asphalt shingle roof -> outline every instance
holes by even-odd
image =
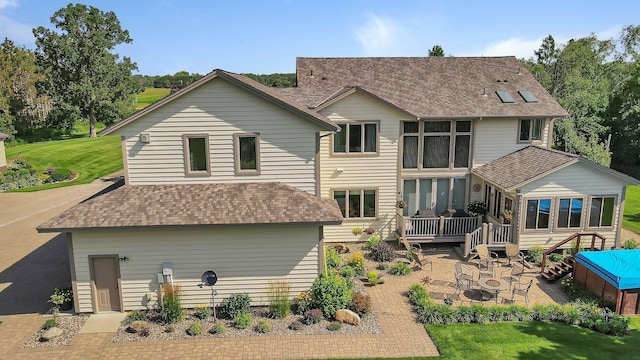
[[[52,232],[83,229],[167,226],[206,226],[252,224],[340,224],[343,219],[341,212],[335,200],[318,197],[283,183],[235,183],[231,184],[193,184],[125,186],[81,203],[39,226],[38,232]]]
[[[381,58],[297,58],[297,88],[281,90],[282,94],[311,108],[315,107],[332,94],[345,87],[359,87],[392,104],[398,108],[419,118],[466,117],[511,117],[522,116],[555,117],[564,116],[568,114],[525,68],[515,57],[379,57]],[[505,105],[496,94],[497,90],[507,90],[516,101]],[[518,90],[529,90],[538,99],[538,103],[528,103],[518,94]]]
[[[524,148],[504,156],[484,165],[472,170],[473,173],[505,189],[510,189],[553,171],[578,160],[580,156],[576,155],[534,146],[528,146]]]

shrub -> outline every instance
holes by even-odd
[[[67,288],[55,288],[49,298],[48,302],[51,303],[52,313],[57,314],[60,310],[60,306],[66,302],[73,300],[73,295],[71,290]]]
[[[378,235],[372,235],[369,239],[367,243],[367,248],[370,250],[372,250],[374,246],[382,241],[380,236]]]
[[[547,307],[544,305],[540,304],[536,304],[532,307],[531,314],[531,319],[535,321],[543,321],[547,319]]]
[[[563,260],[564,258],[564,256],[562,254],[553,252],[548,255],[548,260],[552,262],[558,262]]]
[[[299,315],[303,315],[307,310],[311,309],[314,305],[314,303],[313,298],[310,291],[302,291],[295,299],[296,309],[296,313]]]
[[[267,333],[271,331],[272,330],[272,326],[271,323],[265,320],[260,320],[262,321],[259,321],[255,328],[255,331],[261,333]]]
[[[339,276],[328,274],[323,274],[314,280],[311,291],[316,305],[328,319],[333,316],[337,310],[347,308],[351,301],[351,291],[345,279]]]
[[[329,248],[325,248],[326,266],[327,264],[328,269],[335,269],[339,267],[342,263],[342,261],[337,251],[334,247],[327,247]]]
[[[430,297],[428,291],[420,284],[413,284],[409,289],[408,293],[407,293],[410,303],[416,306],[430,302]]]
[[[635,238],[631,238],[631,239],[626,240],[623,245],[623,249],[634,249],[638,248],[639,244],[637,240]]]
[[[489,315],[489,313],[488,309],[484,306],[480,304],[472,304],[471,307],[473,311],[474,317],[473,322],[480,324],[484,324],[488,319]]]
[[[288,326],[289,329],[294,330],[300,330],[304,328],[304,324],[301,322],[297,320],[293,322]]]
[[[355,272],[355,271],[351,266],[347,265],[340,269],[340,275],[345,278],[345,279],[354,277],[356,275]]]
[[[372,307],[371,300],[370,296],[359,292],[356,292],[352,294],[351,310],[360,316],[364,316],[370,313]]]
[[[179,286],[175,286],[168,284],[163,287],[163,301],[161,312],[161,317],[163,321],[167,324],[175,323],[179,321],[183,318],[184,312],[181,306],[181,301],[180,297],[181,293]]]
[[[326,326],[329,331],[336,331],[340,329],[341,328],[341,324],[338,322],[332,322]]]
[[[252,317],[249,313],[245,312],[240,312],[242,313],[239,313],[234,317],[235,327],[239,329],[246,329],[250,327],[253,321]]]
[[[352,267],[355,271],[357,275],[364,275],[365,271],[364,264],[364,257],[362,253],[363,252],[357,251],[352,253],[351,253],[347,260],[347,264]]]
[[[207,318],[212,315],[212,309],[207,305],[209,304],[200,304],[194,309],[193,316],[201,320],[203,320]]]
[[[54,316],[53,318],[47,319],[44,324],[43,323],[42,329],[47,330],[57,326],[57,320]]]
[[[290,300],[291,284],[286,281],[269,281],[267,289],[267,292],[269,300],[269,315],[275,318],[283,318],[289,315],[291,305]]]
[[[50,181],[53,182],[57,182],[66,180],[72,178],[73,174],[72,174],[71,170],[63,168],[57,168],[51,172],[50,175]]]
[[[388,272],[393,275],[401,276],[410,274],[412,271],[411,267],[407,264],[403,262],[399,262],[395,264],[394,264],[390,267]]]
[[[192,324],[191,324],[187,330],[186,331],[187,334],[191,336],[196,336],[201,334],[203,330],[203,327],[201,323],[197,322]]]
[[[371,250],[371,254],[374,260],[380,262],[388,262],[392,261],[395,257],[395,251],[392,246],[385,242],[379,242],[375,244]]]
[[[220,322],[215,322],[212,327],[209,331],[209,333],[214,334],[222,334],[226,333],[227,329],[224,323]]]
[[[170,324],[165,326],[164,331],[167,333],[171,333],[175,332],[175,326],[172,324]]]
[[[461,305],[454,309],[454,316],[457,322],[462,323],[468,323],[473,322],[475,318],[474,309],[469,306]]]
[[[528,250],[525,259],[526,261],[531,262],[538,264],[540,264],[542,259],[542,253],[544,252],[544,248],[540,245],[535,245]]]
[[[379,279],[378,274],[376,271],[370,271],[366,273],[368,282],[369,283],[373,285],[377,285],[379,283]]]
[[[222,315],[230,319],[234,319],[239,313],[248,313],[250,310],[251,297],[246,293],[235,293],[230,296],[222,301],[220,307]]]
[[[323,314],[321,310],[319,309],[310,309],[312,310],[307,310],[304,314],[303,320],[305,324],[309,325],[319,323],[323,318]]]
[[[378,270],[379,270],[383,271],[387,269],[389,267],[386,264],[382,263],[381,263],[376,266],[377,271]]]
[[[360,227],[354,227],[351,231],[351,232],[354,236],[358,236],[362,234],[363,233],[363,229]]]
[[[475,201],[468,204],[468,213],[472,216],[482,216],[486,215],[487,211],[485,204],[481,201]]]
[[[147,315],[146,311],[142,310],[137,310],[139,311],[134,311],[130,312],[127,314],[126,323],[129,324],[135,321],[139,321],[146,320],[146,315]]]

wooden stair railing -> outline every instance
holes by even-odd
[[[580,233],[575,233],[546,250],[543,253],[540,272],[542,277],[549,281],[555,281],[565,276],[571,272],[573,268],[573,264],[574,260],[572,256],[566,257],[563,261],[552,266],[548,270],[546,267],[547,255],[568,242],[576,240],[575,248],[579,250],[582,236],[591,236],[591,243],[589,249],[590,251],[599,250],[604,250],[606,238],[602,235],[596,232],[582,232]],[[595,246],[596,240],[597,239],[601,240],[600,247],[598,250]]]

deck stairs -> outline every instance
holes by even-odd
[[[563,245],[572,242],[571,247],[574,253],[581,251],[600,251],[605,249],[605,244],[606,238],[602,235],[596,232],[581,232],[579,233],[575,233],[551,247],[543,252],[540,275],[544,279],[550,282],[555,281],[571,273],[572,273],[575,261],[572,255],[565,256],[563,260],[546,267],[547,257],[548,255],[559,248]],[[601,242],[599,248],[595,245],[597,241]]]
[[[567,275],[572,273],[575,262],[573,256],[567,256],[561,261],[553,264],[545,269],[545,271],[541,272],[541,276],[546,280],[552,282],[561,279]]]

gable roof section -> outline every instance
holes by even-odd
[[[344,220],[335,200],[321,198],[282,183],[234,183],[232,184],[198,184],[125,186],[79,204],[41,225],[36,229],[40,232],[54,232],[110,228],[114,229],[123,228],[190,226],[262,225],[271,224],[339,224]]]
[[[560,117],[569,115],[515,57],[452,57],[374,58],[297,58],[297,90],[287,90],[283,93],[311,108],[318,104],[327,102],[331,92],[326,89],[334,89],[334,93],[345,86],[359,87],[418,118],[466,118],[489,117]],[[497,90],[506,90],[516,99],[515,103],[504,104],[496,94]],[[539,101],[535,103],[528,103],[517,96],[519,90],[529,90]]]
[[[580,162],[617,177],[631,184],[640,185],[640,181],[614,170],[596,164],[577,155],[535,146],[528,146],[524,148],[504,156],[484,165],[472,170],[472,173],[508,191],[512,191],[518,188],[557,171],[573,164]]]
[[[289,99],[273,89],[263,85],[245,76],[224,71],[224,70],[217,69],[186,87],[137,112],[125,119],[102,130],[99,135],[108,135],[130,123],[148,114],[170,102],[194,90],[212,80],[219,77],[256,95],[274,104],[284,108],[330,131],[336,131],[340,128],[333,121]]]

